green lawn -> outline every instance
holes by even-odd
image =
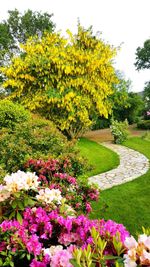
[[[93,203],[93,213],[91,214],[91,218],[103,218],[107,220],[111,219],[119,223],[123,223],[130,232],[130,233],[134,235],[141,232],[141,227],[144,226],[145,228],[150,227],[150,169],[146,174],[132,181],[122,185],[114,187],[111,189],[106,190],[101,193],[100,199],[98,203]],[[150,142],[137,137],[135,138],[131,138],[127,141],[126,141],[124,145],[137,150],[142,153],[150,159]]]
[[[85,173],[85,177],[89,177],[93,175],[99,174],[105,172],[118,166],[119,164],[119,158],[117,154],[110,150],[95,142],[85,138],[81,138],[78,142],[77,147],[80,151],[81,155],[88,159],[89,163],[89,164],[93,166],[93,168],[92,170]]]

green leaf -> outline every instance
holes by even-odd
[[[7,254],[7,252],[3,251],[2,250],[0,254],[4,256],[8,255]]]
[[[0,266],[3,266],[3,262],[1,258],[0,259]]]
[[[118,258],[120,257],[111,255],[108,255],[104,256],[104,259],[107,260],[111,260],[114,259],[112,260],[116,259],[120,259]]]
[[[10,265],[12,267],[14,267],[14,264],[11,260]]]
[[[35,201],[30,198],[28,200],[28,205],[33,206],[35,203]]]
[[[78,264],[75,259],[71,259],[70,262],[74,267],[80,267],[82,266]]]
[[[24,207],[22,202],[20,201],[18,201],[18,206],[20,210],[24,210]]]
[[[24,198],[24,206],[26,207],[28,204],[28,198]]]
[[[29,254],[27,254],[27,259],[30,260],[31,259],[31,255]]]
[[[22,216],[18,211],[17,214],[17,219],[22,225]]]
[[[17,206],[17,202],[18,201],[14,200],[11,205],[14,210]]]
[[[14,192],[14,196],[17,198],[21,197],[20,196],[20,192],[16,192],[15,194]]]
[[[9,218],[9,219],[13,219],[11,218],[15,217],[16,211],[14,209],[14,211],[10,213]]]
[[[20,259],[23,259],[26,255],[24,252],[20,257]]]

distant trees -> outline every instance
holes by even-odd
[[[145,41],[143,46],[142,48],[138,47],[136,53],[136,60],[135,65],[137,70],[146,69],[150,69],[150,39],[149,39]],[[145,83],[144,92],[145,109],[148,110],[150,110],[150,81],[149,81]]]
[[[116,75],[115,70],[112,64],[112,60],[116,54],[116,49],[107,44],[96,36],[93,36],[92,29],[85,30],[78,24],[78,32],[75,36],[68,31],[68,38],[64,38],[58,33],[51,33],[43,35],[42,38],[34,37],[30,38],[27,43],[21,46],[22,51],[22,55],[15,57],[10,66],[1,68],[1,70],[5,76],[5,81],[3,86],[11,92],[9,97],[14,100],[18,101],[31,110],[39,112],[56,123],[58,128],[66,134],[70,138],[76,138],[92,124],[92,114],[98,114],[107,118],[111,111],[112,104],[109,98],[114,92],[114,84],[118,83],[118,79]]]
[[[149,69],[150,67],[150,39],[149,39],[145,41],[143,47],[138,47],[136,51],[136,60],[135,65],[137,70],[145,69]]]
[[[137,122],[137,118],[141,116],[143,112],[144,108],[144,103],[140,95],[137,94],[139,93],[129,92],[126,106],[119,106],[119,105],[115,108],[114,109],[114,118],[120,121],[124,121],[126,119],[128,120],[129,124],[133,124],[133,123]]]
[[[51,19],[52,18],[52,14],[37,12],[33,12],[32,10],[28,10],[23,13],[25,14],[21,14],[16,8],[15,10],[9,11],[8,12],[9,15],[7,20],[2,21],[0,24],[0,66],[7,64],[12,56],[12,55],[16,54],[16,55],[20,53],[20,48],[19,43],[25,43],[30,36],[32,36],[37,35],[41,37],[43,35],[44,31],[52,32],[55,28],[55,26]],[[2,80],[2,75],[1,78]]]
[[[146,82],[145,84],[144,93],[144,100],[146,105],[146,109],[150,111],[150,82]]]

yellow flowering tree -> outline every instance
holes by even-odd
[[[9,98],[19,102],[32,111],[37,111],[53,121],[61,131],[63,131],[71,138],[76,138],[88,128],[92,123],[92,114],[98,114],[106,118],[111,111],[111,104],[108,97],[113,94],[113,85],[118,82],[112,62],[113,59],[116,54],[116,49],[105,43],[99,38],[93,35],[91,29],[85,30],[79,24],[78,29],[78,33],[74,36],[69,30],[67,39],[59,33],[47,33],[40,39],[37,37],[33,37],[28,40],[26,44],[21,45],[23,55],[13,58],[11,65],[0,68],[6,78],[3,86],[10,91]]]

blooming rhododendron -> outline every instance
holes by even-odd
[[[6,175],[4,179],[4,181],[6,184],[6,185],[5,189],[12,193],[14,193],[21,190],[37,189],[37,188],[39,184],[38,180],[38,176],[35,175],[35,173],[28,172],[26,173],[20,170],[15,173],[13,173],[10,175]]]
[[[51,263],[50,266],[53,267],[73,267],[73,266],[70,262],[71,257],[72,259],[72,254],[67,250],[66,249],[64,250],[57,251],[51,259]]]
[[[52,189],[46,188],[44,189],[40,189],[39,191],[39,195],[36,195],[37,200],[43,202],[47,203],[45,204],[51,204],[49,203],[56,202],[57,204],[61,204],[61,202],[62,198],[60,190],[56,189]]]
[[[10,192],[8,192],[6,186],[0,185],[0,202],[2,202],[9,198],[10,196]]]
[[[134,267],[138,266],[139,263],[141,267],[142,266],[150,266],[150,236],[148,236],[145,234],[141,235],[139,235],[138,239],[138,243],[132,236],[126,238],[124,243],[126,247],[128,250],[126,254],[124,256],[125,262],[124,260],[125,267]]]

